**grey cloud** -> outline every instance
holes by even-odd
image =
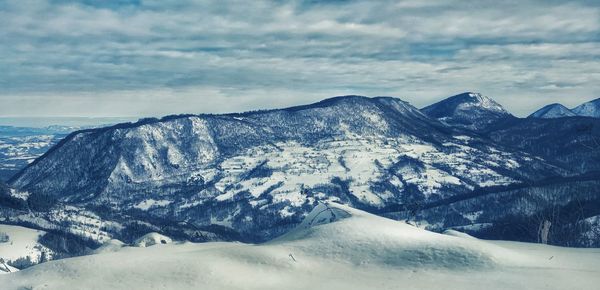
[[[21,115],[34,114],[67,115],[83,111],[76,106],[87,106],[86,115],[155,115],[194,111],[224,111],[304,103],[337,94],[396,95],[421,106],[451,94],[467,90],[479,91],[496,98],[515,113],[525,115],[545,101],[580,102],[600,95],[600,35],[600,7],[592,2],[509,1],[500,3],[489,1],[245,1],[121,1],[107,4],[103,1],[8,1],[0,6],[0,92],[0,115]],[[45,103],[65,103],[39,112],[35,107]]]

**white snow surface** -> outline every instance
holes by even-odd
[[[270,242],[256,245],[224,242],[197,244],[189,243],[164,245],[159,247],[141,248],[126,247],[114,252],[53,261],[35,266],[22,271],[0,276],[1,289],[249,289],[495,289],[596,289],[600,282],[600,249],[572,249],[525,243],[484,241],[457,234],[447,235],[432,233],[401,222],[391,220],[332,203],[317,207],[298,228]]]
[[[47,253],[49,259],[52,255],[52,251],[39,243],[38,238],[46,233],[43,231],[26,228],[24,227],[0,224],[0,233],[8,234],[9,240],[5,242],[0,242],[0,258],[7,263],[14,261],[20,258],[28,258],[34,263],[39,262],[43,251]],[[2,267],[2,263],[0,263],[0,267],[5,268],[7,267]],[[2,269],[0,269],[0,273],[3,273]]]
[[[111,239],[103,244],[98,248],[94,250],[95,255],[96,254],[105,253],[116,252],[118,251],[125,246],[125,243],[117,239]]]

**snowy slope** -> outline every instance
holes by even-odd
[[[597,267],[600,260],[600,252],[596,249],[573,249],[509,242],[489,242],[467,237],[431,233],[402,223],[371,215],[351,208],[330,203],[326,206],[318,206],[297,229],[271,242],[257,245],[234,243],[177,244],[159,245],[148,248],[124,248],[115,252],[48,262],[16,273],[0,276],[0,284],[5,289],[41,288],[47,289],[182,289],[399,289],[559,289],[595,289],[600,281],[600,271]]]
[[[19,226],[15,226],[0,224],[0,258],[5,264],[3,268],[3,263],[0,263],[0,273],[3,273],[2,269],[9,265],[15,266],[18,262],[19,259],[28,260],[30,264],[34,264],[39,263],[44,255],[46,259],[52,259],[52,251],[38,242],[38,239],[46,232],[32,229]]]
[[[600,118],[600,99],[596,99],[591,101],[590,101],[580,105],[571,110],[573,111],[573,112],[580,116],[584,116],[591,117]]]
[[[528,117],[530,118],[554,118],[567,117],[576,116],[577,114],[572,111],[561,104],[555,103],[556,104],[551,104],[544,107],[533,113]]]

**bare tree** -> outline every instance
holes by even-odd
[[[549,220],[543,220],[545,221],[541,222],[539,227],[538,234],[538,242],[544,244],[548,244],[548,239],[550,231],[550,228],[552,224]]]

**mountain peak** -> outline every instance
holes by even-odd
[[[492,99],[479,93],[470,92],[467,92],[452,96],[441,101],[421,109],[422,112],[429,116],[437,119],[448,124],[454,125],[473,130],[480,130],[486,128],[493,123],[501,119],[508,118],[512,116],[509,112],[505,110],[502,106]]]
[[[508,113],[503,107],[491,98],[483,95],[479,93],[470,92],[466,92],[449,98],[447,100],[453,101],[458,103],[457,109],[461,109],[469,106],[464,105],[469,104],[474,105],[482,109],[486,109],[492,111]]]
[[[530,115],[529,118],[555,118],[575,116],[578,115],[563,105],[558,103],[554,103],[545,106]]]
[[[580,116],[593,117],[600,118],[600,98],[593,100],[585,103],[578,106],[571,110],[575,113]]]
[[[503,107],[491,98],[483,95],[479,93],[471,92],[467,92],[449,97],[439,102],[424,108],[422,110],[426,111],[430,111],[432,113],[446,115],[444,114],[451,113],[446,110],[437,110],[435,108],[440,109],[443,105],[444,109],[449,109],[454,111],[459,110],[470,110],[474,107],[485,110],[509,114]]]

